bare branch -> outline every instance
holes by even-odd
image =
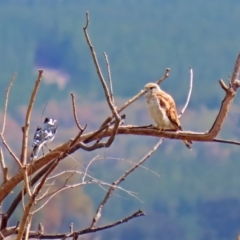
[[[40,201],[48,195],[50,190],[52,186],[54,186],[55,181],[52,181],[52,183],[48,184],[45,185],[48,186],[48,187],[42,195],[38,198],[36,198],[36,202],[39,202]],[[36,187],[40,184],[36,184],[35,188],[34,189],[35,191]],[[48,179],[47,180],[48,182]]]
[[[216,142],[229,144],[236,145],[240,145],[240,141],[227,140],[223,139],[219,139],[215,138],[214,140],[213,138],[213,142]]]
[[[98,159],[99,159],[99,155],[98,155],[91,160],[90,161],[87,166],[84,173],[82,178],[82,182],[85,182],[85,178],[87,174],[89,168],[92,163]]]
[[[22,168],[24,175],[24,187],[27,191],[29,198],[32,197],[32,192],[31,192],[28,176],[27,169],[25,166]]]
[[[8,169],[5,164],[4,158],[1,146],[0,148],[0,164],[2,169],[3,177],[3,183],[7,182],[8,180]]]
[[[87,10],[86,15],[86,23],[83,29],[84,29],[85,32],[87,28],[88,28],[89,22],[89,13]]]
[[[113,131],[106,143],[97,143],[91,148],[94,149],[101,147],[108,147],[111,145],[115,138],[117,131],[118,128],[120,124],[121,119],[112,101],[113,95],[111,99],[111,97],[106,83],[100,68],[95,51],[90,39],[90,38],[87,32],[87,28],[89,23],[89,14],[90,13],[86,12],[86,24],[84,28],[83,28],[85,36],[88,46],[89,46],[93,61],[95,65],[96,70],[101,83],[104,90],[105,96],[110,109],[112,113],[115,118],[115,124],[113,128]],[[82,147],[85,148],[87,147],[82,144]]]
[[[189,103],[191,96],[193,84],[193,71],[190,65],[190,84],[189,91],[186,103],[185,104],[185,105],[179,115],[178,118],[182,118],[181,117],[185,111]]]
[[[23,128],[22,127],[23,133],[22,147],[21,156],[21,163],[24,165],[26,165],[27,159],[27,150],[28,138],[28,134],[30,126],[30,122],[31,114],[35,100],[38,89],[42,78],[43,70],[39,70],[39,73],[33,90],[32,93],[28,107],[25,120],[25,124]]]
[[[84,28],[83,28],[86,40],[88,45],[90,49],[91,54],[94,62],[97,73],[103,87],[106,98],[106,99],[111,110],[115,118],[118,119],[118,114],[111,100],[111,99],[108,88],[105,81],[99,65],[95,51],[90,39],[90,38],[87,32],[87,28],[89,23],[89,14],[90,13],[86,12],[86,24]],[[120,119],[119,120],[120,122]]]
[[[152,150],[147,153],[136,165],[132,167],[123,174],[119,179],[112,183],[112,185],[109,189],[107,193],[102,201],[99,206],[93,219],[90,229],[95,228],[96,225],[98,221],[101,217],[101,213],[103,208],[107,202],[110,197],[112,193],[119,184],[124,180],[125,180],[128,175],[136,169],[140,165],[148,159],[158,148],[162,143],[163,139],[161,138],[159,142],[154,146]]]
[[[15,79],[17,75],[17,73],[15,73],[12,78],[7,89],[6,90],[6,95],[4,108],[3,123],[2,130],[0,136],[4,145],[7,149],[9,153],[14,159],[18,164],[18,165],[21,169],[22,166],[19,160],[5,140],[4,136],[3,136],[4,134],[6,121],[7,111],[9,95],[11,88]]]
[[[232,77],[231,80],[232,87],[235,92],[239,86],[237,83],[238,82],[238,78],[240,71],[240,53],[239,53],[236,61],[235,64],[233,71]]]
[[[107,54],[104,52],[104,56],[106,61],[108,76],[110,91],[110,97],[113,104],[114,105],[113,89],[111,75],[110,65],[109,63]]]
[[[84,128],[82,128],[79,122],[77,117],[76,110],[75,97],[73,93],[71,93],[72,100],[73,112],[74,117],[75,121],[75,122],[77,126],[80,131],[81,132],[82,132],[86,129],[87,125],[87,123]]]
[[[11,149],[10,147],[5,140],[5,139],[1,133],[0,136],[2,140],[3,145],[5,146],[9,153],[13,158],[16,162],[18,164],[19,168],[22,168],[22,165],[20,161]]]
[[[17,75],[17,73],[14,73],[14,74],[11,80],[7,89],[6,90],[5,104],[4,107],[3,123],[1,134],[2,136],[4,133],[6,120],[7,110],[8,104],[9,94],[14,81]]]
[[[171,70],[170,68],[166,68],[164,76],[160,78],[160,79],[156,81],[156,85],[157,83],[158,85],[162,83],[164,80],[168,78]]]

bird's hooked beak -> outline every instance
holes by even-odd
[[[144,87],[144,89],[145,93],[150,92],[152,91],[150,91],[151,89],[147,87],[146,87]]]

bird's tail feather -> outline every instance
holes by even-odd
[[[34,159],[38,158],[39,152],[41,148],[42,148],[45,143],[45,141],[41,143],[42,144],[36,145],[34,146],[31,154],[31,158]]]
[[[31,154],[31,158],[36,159],[38,156],[40,148],[39,144],[38,146],[34,146]]]
[[[192,145],[192,142],[187,140],[183,140],[184,143],[188,149],[192,150],[191,143]]]

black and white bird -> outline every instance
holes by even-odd
[[[33,159],[37,158],[40,150],[45,144],[52,141],[55,137],[57,130],[58,125],[57,124],[57,120],[56,120],[52,118],[45,118],[43,125],[41,127],[37,127],[34,137],[32,146],[33,148],[31,156]]]

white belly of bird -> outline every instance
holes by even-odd
[[[174,127],[170,121],[168,117],[164,108],[162,108],[158,102],[158,100],[154,98],[153,98],[148,101],[147,102],[147,106],[149,113],[151,117],[155,122],[157,125],[157,127],[164,129],[174,129]]]

